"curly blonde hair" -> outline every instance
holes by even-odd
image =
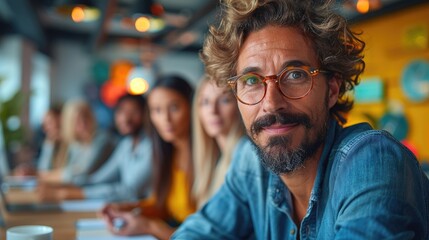
[[[218,84],[225,85],[228,79],[236,74],[236,64],[241,46],[250,33],[261,29],[268,25],[279,26],[290,26],[299,28],[305,36],[312,41],[317,56],[320,63],[320,68],[333,73],[329,77],[336,76],[342,80],[338,102],[330,110],[332,115],[341,123],[345,123],[344,114],[350,111],[353,105],[353,99],[349,99],[345,94],[359,84],[359,77],[365,67],[363,59],[364,42],[358,38],[358,34],[350,30],[345,19],[332,10],[332,1],[292,0],[222,0],[220,20],[218,24],[210,26],[209,33],[205,40],[200,57],[206,66],[206,72],[213,78],[218,80]]]

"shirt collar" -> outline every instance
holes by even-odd
[[[317,201],[322,191],[322,185],[325,177],[327,166],[329,162],[329,156],[331,152],[336,136],[340,132],[342,128],[335,119],[329,119],[329,124],[323,150],[318,164],[317,173],[315,181],[310,197],[310,201]]]
[[[330,119],[329,122],[326,139],[325,138],[324,146],[318,165],[316,178],[310,197],[309,201],[316,201],[318,200],[322,190],[321,188],[325,176],[326,168],[329,162],[329,157],[335,138],[342,128],[335,119]],[[289,191],[280,178],[280,177],[270,172],[268,193],[269,194],[273,204],[279,209],[288,208],[284,200],[286,195],[290,194]],[[288,210],[291,210],[290,206]]]

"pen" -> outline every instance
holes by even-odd
[[[113,225],[114,231],[116,231],[116,232],[120,230],[126,225],[126,221],[124,219],[120,218],[114,218],[112,223]],[[133,216],[137,216],[141,214],[141,208],[139,207],[135,207],[137,208],[133,208],[130,212],[132,215]]]
[[[112,223],[113,225],[113,229],[116,233],[117,232],[122,229],[125,225],[125,220],[121,218],[114,218]]]

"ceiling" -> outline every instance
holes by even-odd
[[[217,13],[219,0],[73,0],[23,0],[19,1],[13,0],[0,0],[0,21],[1,27],[0,34],[19,33],[33,40],[41,51],[49,52],[49,44],[59,38],[75,39],[86,43],[90,51],[95,51],[107,43],[114,43],[120,41],[125,41],[136,44],[145,44],[153,48],[160,48],[166,51],[198,51],[201,47],[208,24],[212,22]],[[336,9],[351,21],[361,21],[418,3],[428,0],[336,0]],[[144,31],[136,31],[135,20],[142,16],[150,20],[151,27],[157,24],[158,28]],[[70,17],[74,6],[87,6],[84,12],[87,19],[75,21]],[[358,1],[368,2],[373,10],[365,14],[361,14],[355,10]]]

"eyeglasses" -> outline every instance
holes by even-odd
[[[274,80],[277,84],[282,94],[289,99],[299,99],[305,97],[311,90],[313,86],[313,77],[317,76],[320,73],[328,73],[330,72],[306,66],[302,66],[298,67],[290,66],[285,68],[279,73],[277,75],[263,76],[251,72],[236,76],[228,79],[228,83],[232,88],[235,95],[240,102],[247,105],[255,105],[262,101],[266,94],[267,85],[267,81]]]

